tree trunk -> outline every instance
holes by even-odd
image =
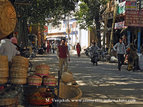
[[[101,47],[101,41],[100,28],[100,22],[98,21],[96,21],[96,26],[97,38],[97,43],[98,47],[102,48]]]
[[[101,49],[101,41],[100,28],[100,24],[101,26],[99,19],[100,21],[100,11],[99,13],[100,9],[100,4],[99,7],[97,7],[95,19],[96,28],[97,36],[97,44]]]

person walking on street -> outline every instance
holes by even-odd
[[[52,45],[52,52],[54,55],[55,51],[55,42],[53,40]]]
[[[70,61],[70,55],[68,50],[68,46],[65,45],[65,40],[62,40],[60,45],[58,46],[57,50],[57,54],[59,59],[59,63],[60,75],[62,75],[63,67],[64,65],[64,72],[68,70],[68,61]]]
[[[79,43],[77,43],[76,48],[78,57],[80,57],[81,47]]]
[[[50,51],[50,43],[51,42],[47,41],[47,53],[51,52]]]
[[[118,58],[118,69],[120,72],[121,69],[122,64],[123,66],[124,60],[124,54],[126,54],[126,50],[125,45],[122,41],[122,39],[120,38],[118,43],[116,43],[113,47],[113,49],[117,52]]]
[[[93,64],[94,66],[95,62],[97,67],[98,64],[98,52],[96,52],[100,49],[99,48],[96,44],[97,43],[93,42],[91,48],[91,61]]]

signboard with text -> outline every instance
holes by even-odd
[[[132,26],[139,27],[143,27],[143,11],[138,12],[140,11],[138,10],[126,10],[125,23],[126,26]]]
[[[114,29],[121,29],[126,28],[128,27],[124,25],[125,23],[125,21],[121,22],[115,23],[115,25]]]
[[[137,10],[137,1],[135,0],[126,0],[126,10]]]

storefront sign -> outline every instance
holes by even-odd
[[[126,13],[125,20],[125,24],[126,26],[130,26],[143,27],[143,11],[138,12],[140,11],[138,10],[127,10]]]
[[[137,10],[137,4],[136,0],[126,0],[126,10]]]
[[[127,26],[123,25],[126,23],[124,21],[122,22],[115,23],[115,25],[114,29],[120,29],[127,28]]]

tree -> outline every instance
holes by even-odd
[[[21,3],[20,7],[19,5],[15,5],[17,12],[20,16],[21,18],[25,17],[29,23],[35,24],[39,23],[41,25],[45,25],[45,23],[50,22],[51,24],[51,22],[55,25],[59,23],[57,22],[61,21],[59,20],[65,18],[65,16],[69,13],[71,12],[69,11],[74,11],[75,7],[75,3],[79,2],[77,1],[79,0],[15,0],[15,4],[19,4]],[[46,20],[47,19],[49,20]]]
[[[99,43],[97,43],[99,47],[101,47],[101,43],[100,28],[100,18],[105,9],[106,8],[102,8],[104,4],[105,5],[106,4],[108,0],[79,0],[82,2],[79,4],[80,8],[79,11],[76,12],[75,16],[78,21],[79,25],[80,23],[80,28],[85,29],[89,28],[92,29],[95,35],[96,37],[97,35],[98,42]]]
[[[67,14],[68,14],[75,9],[75,4],[79,1],[77,0],[11,0],[11,3],[12,1],[14,5],[16,10],[19,24],[20,28],[21,29],[22,29],[20,34],[23,35],[27,35],[26,26],[27,28],[27,23],[31,25],[35,25],[40,26],[41,30],[44,30],[44,27],[45,23],[53,23],[53,25],[57,25],[61,19],[65,18]],[[23,38],[25,38],[24,36]]]

